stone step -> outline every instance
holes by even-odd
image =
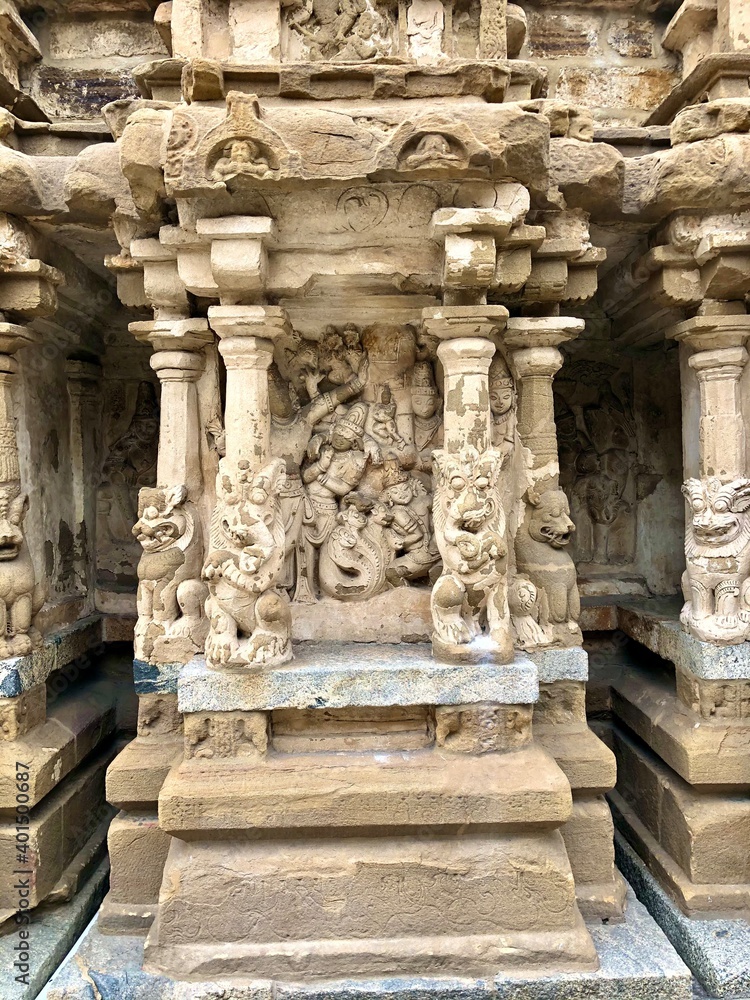
[[[475,755],[430,750],[407,753],[364,752],[329,754],[270,754],[252,760],[191,758],[169,773],[158,799],[161,828],[175,835],[207,830],[263,832],[267,837],[278,831],[330,827],[334,829],[440,827],[490,824],[504,826],[516,824],[558,826],[571,816],[571,792],[564,774],[545,750],[533,744],[512,752]]]
[[[119,809],[137,813],[155,811],[161,788],[171,768],[182,760],[184,745],[182,736],[138,736],[124,748],[108,768],[106,780],[106,799]]]

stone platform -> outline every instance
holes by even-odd
[[[589,927],[601,963],[597,972],[563,974],[529,979],[522,975],[480,979],[396,978],[366,981],[334,981],[310,986],[272,981],[224,981],[180,983],[143,971],[143,938],[138,936],[103,936],[94,922],[41,995],[41,1000],[89,1000],[97,994],[110,1000],[213,1000],[221,996],[237,1000],[615,1000],[689,1000],[692,996],[692,977],[646,909],[629,890],[625,923],[612,926],[593,921]]]
[[[635,893],[664,931],[677,951],[696,976],[704,993],[696,994],[726,1000],[750,1000],[750,922],[743,920],[701,920],[685,916],[662,888],[630,845],[618,834],[615,839],[618,864],[633,887]]]

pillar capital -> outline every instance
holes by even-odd
[[[481,338],[488,339],[499,334],[505,329],[509,314],[504,306],[468,305],[470,306],[451,306],[431,307],[423,310],[422,317],[425,333],[443,341],[465,338]]]
[[[285,309],[277,306],[247,305],[211,306],[208,311],[208,323],[222,341],[249,338],[260,340],[273,341],[282,336],[291,335],[292,329]],[[222,348],[222,354],[226,353]]]
[[[194,319],[159,319],[152,321],[130,323],[129,329],[138,341],[151,344],[156,352],[165,351],[171,352],[178,351],[195,352],[200,351],[214,340],[214,335],[206,320],[196,318]]]
[[[514,317],[508,320],[503,342],[514,351],[532,348],[555,348],[578,337],[585,327],[585,321],[577,318],[552,316],[553,317]]]
[[[152,356],[150,363],[151,368],[156,372],[162,384],[167,381],[174,382],[197,382],[205,368],[205,358],[200,354],[187,351],[159,351]]]
[[[740,377],[749,357],[748,352],[744,347],[728,347],[709,350],[701,350],[690,356],[688,360],[689,365],[696,373],[701,380],[731,379]]]
[[[29,328],[25,326],[4,322],[0,322],[0,353],[5,355],[12,356],[23,347],[32,345],[39,342],[39,338],[36,333]]]
[[[712,314],[693,317],[666,330],[666,337],[686,344],[696,351],[715,351],[728,348],[742,348],[750,337],[750,314],[734,314],[716,315]]]

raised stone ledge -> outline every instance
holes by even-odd
[[[92,615],[45,637],[42,647],[29,655],[0,661],[0,697],[9,698],[16,697],[38,684],[45,683],[54,672],[62,669],[76,659],[85,655],[103,643],[102,617],[98,615]]]
[[[395,658],[391,645],[344,643],[305,643],[295,647],[295,660],[278,667],[244,671],[211,670],[202,658],[193,660],[182,669],[177,686],[180,712],[229,711],[257,711],[291,708],[295,709],[424,705],[451,705],[487,702],[502,704],[532,704],[538,700],[537,668],[529,658],[518,653],[512,664],[444,664],[432,659],[430,647],[425,644],[414,644],[402,647]]]
[[[546,649],[531,652],[527,654],[537,667],[538,671],[538,679],[540,683],[553,683],[557,681],[587,681],[589,676],[588,654],[581,646],[567,649]]]
[[[599,630],[608,631],[618,629],[679,669],[703,680],[739,680],[750,679],[750,642],[729,646],[720,646],[699,641],[683,630],[679,620],[679,604],[673,599],[631,599],[615,596],[602,600],[589,602],[582,611],[582,627],[586,630]]]

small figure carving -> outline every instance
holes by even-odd
[[[425,166],[445,165],[461,161],[461,157],[452,152],[450,143],[446,137],[439,133],[429,133],[420,139],[413,153],[407,156],[403,165],[408,169],[416,169]]]
[[[432,456],[435,449],[443,447],[443,426],[442,399],[435,385],[432,364],[426,359],[415,364],[412,376],[412,404],[414,415],[414,440],[418,456],[417,469],[425,473],[432,473]]]
[[[750,488],[750,479],[741,478],[724,485],[718,478],[712,477],[705,480],[691,479],[684,484],[683,491],[690,508],[685,547],[687,566],[683,579],[685,602],[681,617],[684,626],[694,636],[702,641],[731,644],[740,642],[750,637]]]
[[[306,42],[311,60],[356,61],[365,61],[386,53],[390,47],[382,17],[369,7],[367,0],[298,0],[293,7],[288,23]]]
[[[303,522],[304,560],[294,599],[309,602],[315,600],[315,580],[316,554],[333,530],[339,510],[339,500],[356,490],[364,476],[368,461],[378,464],[382,461],[380,450],[374,440],[364,433],[369,407],[363,403],[355,403],[345,414],[338,416],[331,430],[313,435],[308,448],[308,464],[302,469],[302,479],[307,488],[305,517]]]
[[[434,627],[433,650],[436,656],[451,659],[468,659],[488,653],[487,649],[471,651],[468,647],[481,633],[486,620],[492,648],[489,652],[501,662],[509,662],[514,657],[507,597],[507,547],[505,539],[505,517],[498,490],[498,481],[503,462],[502,454],[491,449],[481,454],[470,446],[458,456],[439,451],[434,453],[435,481],[434,520],[437,543],[443,562],[443,572],[433,587],[431,604]]]
[[[492,419],[492,437],[493,447],[497,449],[505,456],[509,456],[515,446],[516,428],[516,396],[514,380],[502,355],[498,351],[494,356],[489,373],[489,394]]]
[[[391,523],[391,517],[384,505],[353,492],[342,501],[342,509],[335,517],[336,525],[320,549],[319,575],[321,592],[341,600],[364,600],[374,596],[386,589],[386,573],[392,554],[385,528]]]
[[[517,647],[529,651],[550,645],[550,638],[545,630],[540,624],[540,604],[538,588],[527,577],[517,576],[513,581],[509,589],[509,608]]]
[[[206,661],[213,667],[280,664],[291,659],[291,615],[286,595],[275,587],[284,562],[284,521],[278,494],[284,474],[284,460],[276,458],[258,473],[253,473],[247,461],[241,461],[236,470],[229,468],[226,458],[222,460],[217,480],[217,502],[211,522],[211,551],[203,569],[203,577],[208,582],[209,594],[207,605],[210,627],[206,645]]]
[[[234,139],[225,145],[221,158],[217,161],[213,173],[216,180],[225,181],[238,176],[248,176],[258,178],[263,178],[268,176],[272,173],[272,169],[267,159],[263,154],[258,143],[251,139]]]
[[[396,405],[392,398],[389,386],[385,386],[382,391],[381,400],[372,407],[372,434],[379,441],[388,445],[392,445],[398,449],[406,449],[406,443],[399,433],[396,421]]]
[[[379,498],[391,514],[390,533],[392,548],[399,553],[386,572],[387,579],[394,587],[426,577],[440,559],[431,524],[432,497],[420,480],[396,466],[387,471],[384,481],[385,489]]]
[[[28,496],[21,492],[20,482],[13,482],[0,485],[0,658],[28,655],[43,642],[40,634],[33,624],[34,618],[41,608],[46,598],[45,589],[42,584],[36,584],[34,567],[23,530],[23,523],[28,506]]]
[[[138,565],[138,620],[135,631],[135,654],[137,659],[148,660],[154,653],[154,646],[161,637],[185,640],[187,657],[203,648],[208,627],[204,612],[207,589],[201,578],[203,547],[197,511],[187,498],[187,487],[181,485],[169,488],[143,488],[139,496],[139,519],[132,531],[144,550]]]
[[[537,588],[539,603],[539,625],[549,638],[547,644],[569,646],[581,643],[581,634],[578,625],[580,614],[580,603],[575,565],[566,549],[575,530],[566,496],[561,490],[548,490],[541,495],[530,489],[527,494],[527,507],[524,519],[516,537],[515,547],[518,570]]]

